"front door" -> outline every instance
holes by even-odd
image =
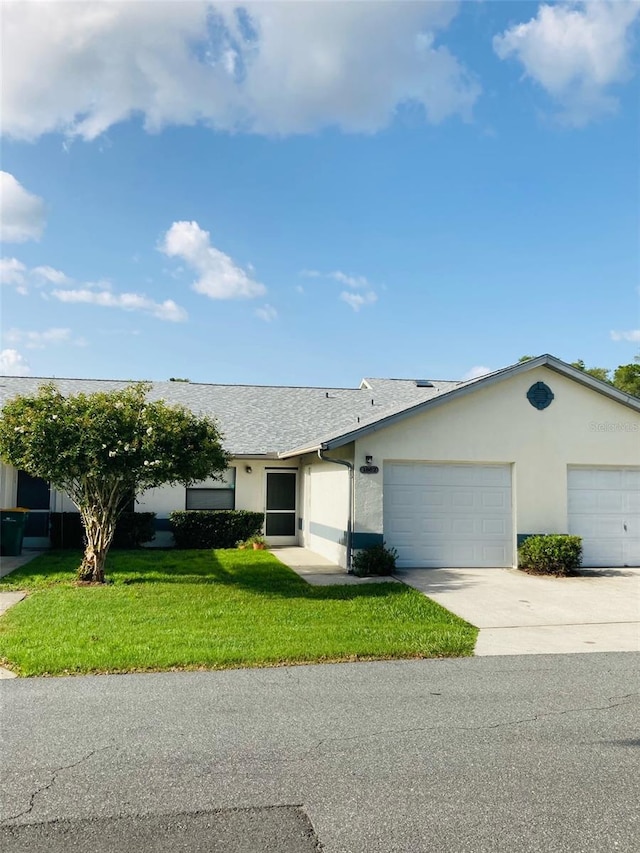
[[[49,535],[50,487],[48,482],[40,478],[34,477],[20,470],[18,473],[16,506],[29,509],[29,513],[25,531],[25,547],[46,547],[50,544]]]
[[[266,518],[265,533],[273,545],[292,545],[297,544],[297,517],[296,513],[297,471],[269,470],[266,475]]]

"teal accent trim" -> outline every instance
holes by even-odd
[[[529,537],[543,535],[545,534],[533,533],[521,533],[517,535],[517,547],[518,549]]]
[[[172,531],[171,523],[169,518],[160,518],[156,517],[154,520],[154,527],[157,532]]]
[[[380,545],[383,545],[383,534],[368,532],[353,532],[353,549],[365,549]]]
[[[310,522],[309,529],[310,533],[337,544],[346,545],[346,531],[342,530],[326,525],[314,522]]]

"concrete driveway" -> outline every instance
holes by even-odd
[[[640,651],[640,568],[606,569],[584,569],[582,576],[570,578],[536,577],[514,569],[479,569],[450,568],[446,569],[400,569],[394,574],[405,583],[421,591],[454,613],[481,629],[476,648],[476,655],[492,655],[632,651]]]

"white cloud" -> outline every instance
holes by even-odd
[[[0,240],[4,242],[24,242],[28,240],[39,240],[45,224],[45,208],[43,200],[25,189],[12,174],[0,170]]]
[[[45,265],[36,267],[31,270],[32,275],[43,280],[56,285],[63,285],[71,283],[72,280],[62,272],[53,268],[50,266]]]
[[[462,380],[471,380],[479,378],[492,372],[492,368],[480,365],[478,365],[471,368],[463,375]]]
[[[640,342],[640,329],[636,329],[634,330],[620,331],[616,331],[612,330],[610,333],[612,341],[621,341]]]
[[[24,376],[30,374],[31,368],[20,353],[14,349],[5,349],[0,352],[0,375]]]
[[[364,276],[355,276],[346,274],[341,271],[335,271],[328,274],[329,277],[348,287],[354,288],[356,289],[369,287],[369,283]]]
[[[261,319],[266,322],[272,322],[277,318],[278,314],[275,308],[269,304],[266,304],[262,307],[255,310],[255,315]]]
[[[373,304],[377,301],[378,297],[371,284],[365,276],[349,274],[339,270],[336,270],[326,273],[315,270],[306,269],[301,271],[301,275],[310,278],[317,278],[329,280],[337,282],[342,285],[353,289],[349,291],[342,291],[338,298],[352,307],[354,311],[358,311],[365,305]]]
[[[630,58],[633,45],[633,27],[640,14],[640,4],[631,0],[600,0],[600,2],[566,2],[553,5],[541,4],[536,17],[525,23],[515,25],[493,39],[494,50],[501,59],[516,58],[521,62],[528,77],[540,84],[559,105],[561,118],[570,125],[581,126],[598,117],[616,111],[618,100],[609,91],[612,85],[623,82],[632,74]]]
[[[0,284],[15,285],[18,291],[24,296],[27,292],[27,276],[28,272],[26,266],[16,258],[0,258]]]
[[[348,291],[344,291],[340,293],[340,299],[352,307],[354,311],[358,312],[363,305],[374,304],[377,300],[377,295],[372,291],[367,291],[363,293]]]
[[[80,339],[72,341],[71,334],[71,330],[67,328],[51,328],[41,332],[15,329],[10,329],[5,336],[7,342],[15,345],[19,344],[23,344],[29,349],[44,349],[46,346],[72,342],[77,345],[84,345],[84,340]]]
[[[197,222],[175,221],[164,237],[159,249],[168,256],[180,258],[199,275],[192,286],[195,291],[214,299],[252,298],[266,294],[264,285],[256,281],[227,255],[211,245],[209,232],[202,229]]]
[[[118,293],[114,291],[110,282],[103,280],[95,282],[85,282],[76,287],[76,282],[64,273],[49,266],[41,266],[29,269],[21,262],[14,258],[0,259],[0,281],[4,284],[14,284],[22,295],[28,294],[28,284],[35,283],[41,286],[44,281],[59,286],[50,292],[53,297],[67,304],[80,303],[117,308],[128,311],[140,311],[162,320],[174,322],[184,322],[188,316],[186,310],[170,299],[159,303],[142,294],[134,293]],[[36,333],[24,333],[36,335],[32,338],[19,338],[13,342],[25,342],[27,346],[33,347],[54,342],[53,340],[39,340]],[[85,343],[81,338],[73,342],[80,346]],[[64,330],[49,330],[58,334]]]
[[[373,132],[388,125],[403,104],[419,105],[429,122],[439,122],[456,114],[468,119],[480,87],[453,54],[436,40],[456,16],[459,4],[445,0],[419,0],[409,3],[314,2],[276,3],[254,0],[244,3],[212,2],[76,2],[63,5],[28,2],[4,4],[2,29],[4,58],[3,121],[6,134],[28,140],[54,130],[92,140],[114,124],[140,114],[151,132],[168,125],[204,123],[217,129],[276,135],[311,132],[334,125],[347,132]]]
[[[135,293],[115,293],[106,290],[98,291],[87,288],[75,289],[53,290],[52,295],[61,302],[76,304],[80,303],[91,304],[102,307],[117,308],[127,311],[142,311],[158,319],[175,322],[181,322],[187,320],[187,312],[172,300],[166,300],[162,303],[158,303],[143,295]]]

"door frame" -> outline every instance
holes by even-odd
[[[265,533],[268,543],[271,547],[285,547],[298,545],[298,533],[299,471],[298,467],[275,467],[265,467],[264,472],[265,476],[264,481],[264,506],[265,520],[264,527]],[[295,478],[294,497],[295,504],[293,510],[279,510],[279,512],[292,512],[294,519],[294,533],[290,536],[275,536],[266,534],[268,510],[267,507],[267,485],[269,474],[293,474]]]

